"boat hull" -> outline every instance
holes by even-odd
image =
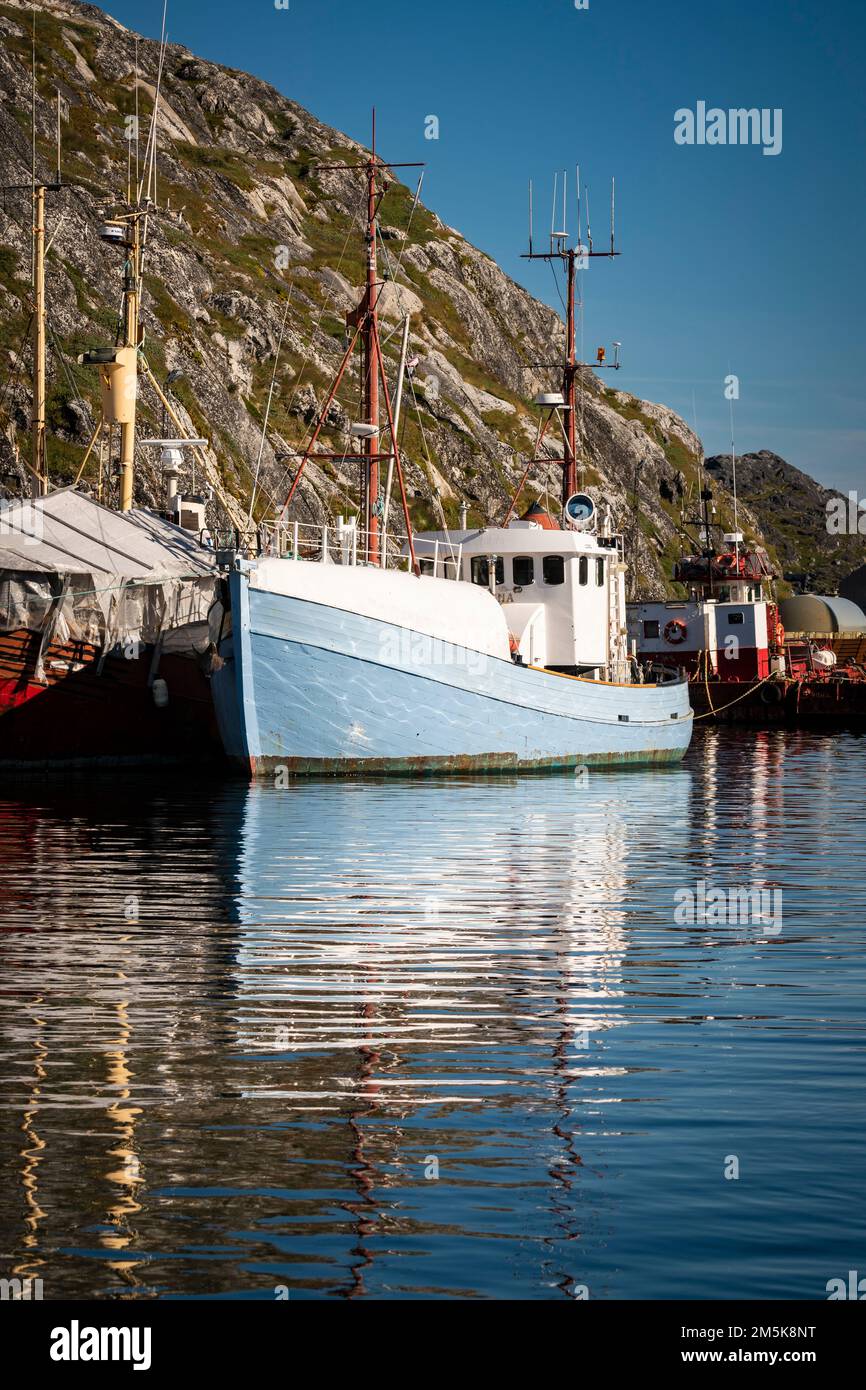
[[[800,727],[861,730],[866,727],[866,679],[856,673],[852,678],[807,676],[800,678],[784,678],[751,686],[742,683],[715,681],[707,683],[697,680],[690,683],[690,699],[698,717],[714,723],[783,727]]]
[[[103,663],[99,649],[82,642],[50,643],[43,654],[44,676],[37,675],[39,635],[23,630],[0,634],[0,777],[66,769],[221,761],[222,749],[215,723],[208,680],[197,659],[168,653],[160,660],[159,673],[168,688],[168,705],[160,709],[155,705],[149,682],[152,650],[144,647],[135,661],[111,654]]]
[[[582,766],[679,761],[689,745],[692,724],[687,685],[617,686],[566,677],[492,657],[337,607],[251,587],[246,572],[231,576],[232,637],[221,645],[222,667],[211,677],[215,707],[225,750],[232,761],[250,776],[395,774],[562,769]]]

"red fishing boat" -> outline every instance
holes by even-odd
[[[0,510],[0,772],[79,763],[157,762],[218,756],[219,749],[206,670],[210,613],[219,612],[220,583],[210,552],[175,524],[148,512],[115,513],[70,488]]]
[[[702,491],[701,547],[678,560],[673,578],[687,590],[687,597],[631,603],[627,606],[631,648],[649,676],[657,668],[678,669],[688,676],[691,702],[697,717],[725,723],[766,724],[806,724],[839,727],[866,725],[866,669],[860,647],[841,647],[831,634],[786,634],[782,607],[773,594],[774,570],[764,549],[746,543],[738,530],[718,537],[711,520],[712,491]]]

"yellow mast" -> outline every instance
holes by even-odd
[[[140,222],[137,210],[130,219],[129,258],[126,264],[123,297],[123,347],[132,351],[124,364],[125,376],[123,386],[129,408],[122,413],[132,418],[121,419],[120,486],[120,511],[125,512],[131,510],[133,503],[135,432],[135,408],[137,389],[137,357],[139,342],[140,268],[141,250]]]
[[[35,498],[47,494],[46,419],[45,265],[45,184],[35,184],[33,190],[33,282],[34,300],[33,323],[33,392],[31,414],[32,458],[32,493]]]

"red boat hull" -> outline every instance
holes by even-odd
[[[693,680],[689,686],[690,700],[695,713],[707,722],[739,724],[839,728],[866,728],[866,680],[856,677],[849,679],[806,677],[802,679],[775,680],[753,687],[747,683]]]
[[[160,657],[158,675],[168,688],[168,704],[158,709],[149,681],[153,650],[142,649],[136,660],[117,654],[107,656],[100,671],[101,651],[85,643],[52,644],[43,655],[43,679],[36,679],[40,637],[24,629],[0,634],[0,770],[51,768],[73,764],[100,764],[211,761],[221,758],[221,746],[213,712],[209,680],[196,659],[172,654]]]

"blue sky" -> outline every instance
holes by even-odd
[[[585,276],[585,351],[619,338],[624,362],[617,384],[648,399],[667,403],[697,425],[709,454],[730,448],[730,421],[723,381],[730,371],[740,379],[733,424],[738,453],[768,447],[829,485],[866,493],[866,371],[864,274],[866,127],[866,6],[862,0],[593,0],[584,11],[568,0],[291,0],[285,11],[268,0],[169,0],[169,37],[203,56],[256,73],[333,126],[368,142],[371,104],[378,108],[380,151],[391,160],[426,160],[424,202],[541,298],[558,303],[549,269],[520,261],[525,246],[527,181],[536,183],[537,239],[549,224],[553,173],[579,163],[590,192],[595,248],[606,239],[610,175],[616,175],[619,261],[595,261]],[[679,145],[674,141],[675,112],[698,104],[721,108],[782,109],[782,153],[766,156],[759,145]],[[104,8],[140,33],[158,35],[162,0],[114,0]],[[439,118],[439,140],[425,140],[425,118]]]

